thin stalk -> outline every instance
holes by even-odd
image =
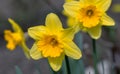
[[[92,39],[93,51],[93,56],[94,64],[95,74],[98,74],[97,67],[97,58],[96,45],[96,40],[94,39]]]
[[[23,44],[22,42],[20,46],[22,47],[22,48],[27,59],[30,59],[29,49],[24,41]]]
[[[80,49],[81,47],[81,52],[83,49],[83,36],[79,31],[75,36],[75,42]],[[81,69],[75,73],[85,74],[85,72],[84,59],[82,57],[79,61],[79,66],[78,63],[74,62],[75,64],[76,66],[77,64],[76,68],[77,66]],[[84,55],[83,54],[83,56],[84,56]]]
[[[66,55],[65,57],[67,70],[67,74],[71,74],[69,63],[68,57]]]
[[[104,74],[104,63],[102,59],[102,64],[103,74]]]

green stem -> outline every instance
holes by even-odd
[[[58,72],[57,70],[57,72],[53,70],[50,66],[49,64],[50,72],[50,74],[57,74]]]
[[[53,71],[53,74],[57,74],[57,72]]]
[[[71,74],[70,70],[69,61],[67,56],[65,56],[66,64],[67,70],[67,74]]]
[[[81,52],[83,49],[83,36],[79,31],[75,36],[75,42],[80,49],[81,47]],[[85,69],[84,64],[85,66],[84,61],[82,57],[79,61],[80,66],[78,65],[76,66],[79,66],[80,70],[79,72],[78,70],[78,73],[83,74],[85,74]],[[77,64],[76,61],[75,63]],[[83,56],[84,56],[84,55],[83,54]],[[76,73],[77,73],[77,72],[76,71]]]
[[[102,64],[103,74],[104,74],[104,63],[102,59]]]
[[[23,42],[21,45],[22,48],[26,57],[26,58],[30,59],[29,49],[25,43]]]
[[[94,39],[92,39],[93,51],[93,56],[94,64],[95,74],[98,74],[97,67],[97,58],[96,45],[96,40]]]

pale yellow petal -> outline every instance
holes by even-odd
[[[66,55],[74,59],[80,59],[82,56],[82,54],[80,50],[76,45],[76,43],[75,45],[73,41],[68,41],[67,39],[67,41],[62,44],[64,44],[64,48],[63,48]]]
[[[67,13],[66,12],[64,9],[62,12],[63,15],[67,16],[65,17],[69,17],[71,16]]]
[[[16,46],[13,41],[9,41],[6,46],[8,49],[9,50],[13,51],[14,49],[15,51]]]
[[[49,30],[53,32],[57,32],[63,29],[62,26],[62,24],[59,18],[56,14],[52,13],[51,13],[47,15],[45,25],[46,23],[46,26]]]
[[[68,17],[67,20],[67,25],[71,27],[75,25],[76,22],[74,18],[70,17]]]
[[[88,32],[93,39],[97,39],[100,38],[101,34],[101,26],[98,26],[88,29]]]
[[[70,2],[74,0],[72,0],[65,0],[65,2]]]
[[[77,17],[78,14],[80,9],[80,2],[78,1],[73,1],[65,3],[63,7],[64,7],[65,12],[69,14],[69,15],[73,17]]]
[[[115,24],[114,20],[106,14],[104,14],[101,19],[102,23],[101,24],[105,26],[114,26]]]
[[[11,36],[12,32],[9,30],[4,30],[4,39],[7,41],[11,41]]]
[[[68,39],[73,40],[75,34],[75,30],[72,28],[68,28],[63,30],[62,31],[63,35],[62,36],[63,38],[61,39]]]
[[[98,0],[98,3],[97,1],[96,6],[98,6],[99,9],[100,7],[103,11],[107,11],[111,4],[112,0]]]
[[[41,53],[38,49],[36,44],[35,42],[30,51],[30,56],[35,60],[41,59],[42,58],[42,54]]]
[[[60,70],[61,66],[62,66],[62,62],[64,59],[64,54],[60,54],[62,55],[59,57],[54,58],[48,57],[48,60],[51,67],[54,71],[56,71]]]
[[[92,4],[97,2],[99,0],[80,0],[81,3],[88,4]]]
[[[23,36],[23,32],[19,25],[20,24],[18,24],[13,20],[10,18],[8,20],[12,26],[13,30],[16,32],[18,32],[22,34]]]
[[[28,29],[28,33],[33,39],[38,40],[42,38],[44,34],[48,34],[48,31],[46,27],[44,26],[34,26],[36,27],[32,27]]]

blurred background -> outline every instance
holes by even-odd
[[[64,0],[0,0],[0,74],[20,74],[18,73],[25,74],[50,74],[51,69],[50,71],[49,65],[46,59],[42,59],[37,61],[31,60],[26,59],[26,58],[23,53],[23,52],[20,47],[17,47],[16,50],[12,51],[9,51],[6,47],[6,41],[5,41],[3,36],[4,30],[8,29],[12,30],[11,26],[8,21],[8,18],[12,18],[13,19],[20,25],[24,32],[27,32],[27,29],[30,27],[38,25],[43,25],[45,22],[45,18],[47,14],[52,12],[57,14],[62,22],[64,27],[66,27],[66,18],[62,13],[63,8]],[[97,63],[99,74],[116,74],[120,74],[120,29],[119,31],[120,25],[120,0],[112,0],[112,4],[110,8],[107,13],[110,16],[115,20],[116,24],[114,27],[103,27],[102,37],[98,40],[97,41],[97,46],[98,64]],[[84,72],[80,73],[76,72],[76,61],[69,59],[71,62],[71,67],[74,67],[74,69],[72,69],[74,74],[94,74],[93,64],[92,49],[92,41],[88,34],[80,32],[82,33],[80,34],[78,34],[80,38],[80,42],[79,42],[75,40],[76,43],[79,44],[79,45],[83,54],[82,60],[81,58],[79,62],[82,64],[80,64],[81,68],[78,67],[78,71],[84,70]],[[30,49],[34,41],[31,38],[27,37],[27,41],[26,42]],[[61,69],[59,74],[65,74]]]

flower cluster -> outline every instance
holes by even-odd
[[[69,28],[64,29],[62,26],[62,24],[59,18],[56,14],[52,13],[48,14],[45,21],[45,26],[43,25],[32,27],[29,28],[28,31],[29,36],[33,38],[35,41],[35,42],[30,50],[28,48],[25,43],[25,40],[24,35],[22,30],[17,23],[15,23],[12,19],[8,19],[8,20],[11,24],[13,28],[14,32],[12,32],[9,30],[5,30],[4,35],[5,33],[4,37],[5,39],[8,43],[6,47],[11,50],[14,50],[17,45],[21,46],[23,49],[26,56],[26,57],[31,58],[29,57],[30,55],[32,59],[37,60],[43,58],[47,58],[51,67],[54,71],[58,71],[61,67],[65,56],[68,56],[74,59],[80,59],[82,56],[82,54],[80,50],[74,42],[73,43],[74,36],[77,32],[81,31],[88,32],[88,33],[93,39],[97,39],[100,38],[101,34],[101,27],[104,26],[114,26],[115,23],[114,22],[112,18],[108,16],[106,12],[110,6],[111,2],[111,0],[82,0],[78,1],[72,0],[66,0],[65,4],[63,5],[64,9],[63,13],[68,17],[68,21],[67,23],[69,26]]]

